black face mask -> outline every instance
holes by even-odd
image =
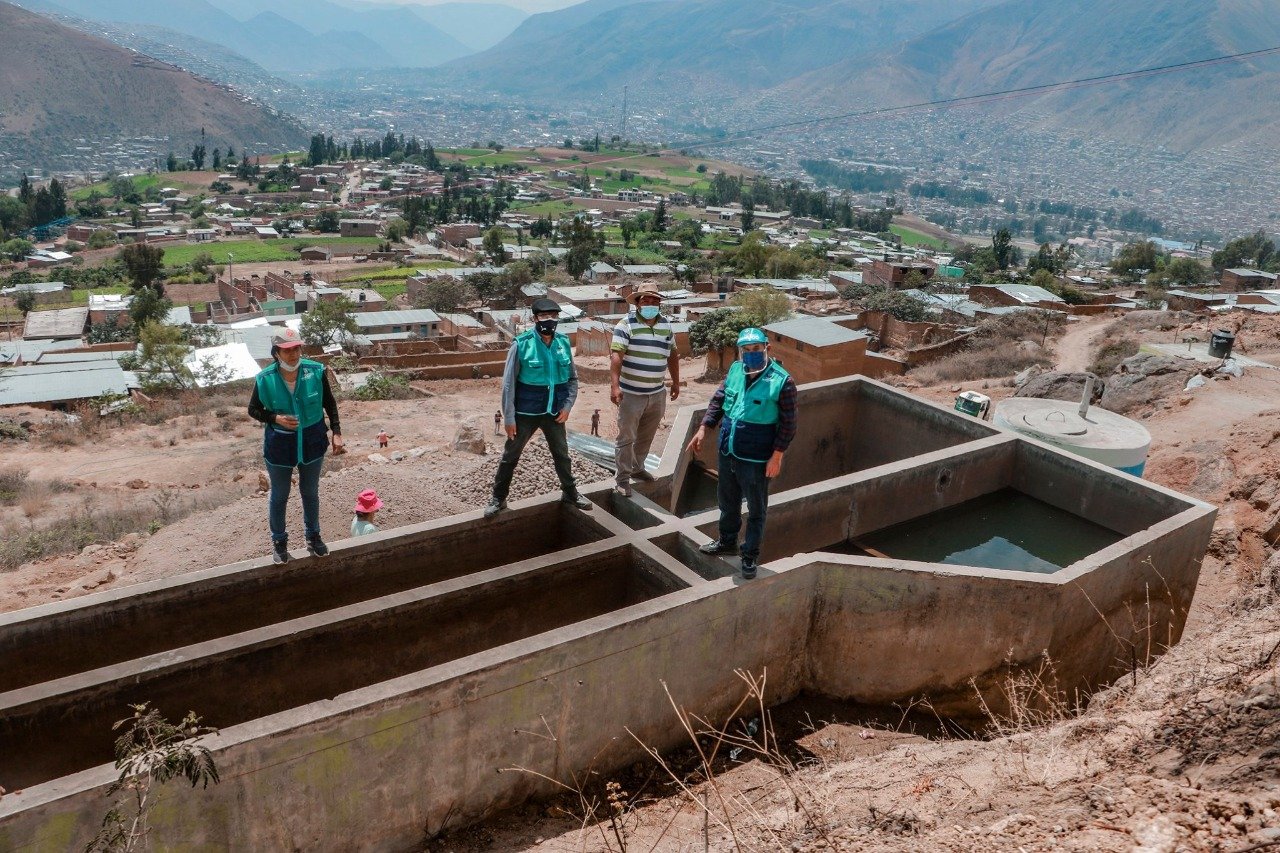
[[[558,319],[545,319],[536,321],[535,327],[539,334],[545,336],[549,336],[554,334],[558,325]]]

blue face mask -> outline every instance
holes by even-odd
[[[647,320],[651,320],[656,318],[659,316],[660,310],[659,306],[647,305],[639,306],[638,313],[641,318]]]
[[[752,373],[762,370],[766,365],[767,354],[762,351],[746,351],[741,354],[741,360],[746,371]]]

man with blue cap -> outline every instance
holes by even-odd
[[[769,481],[781,474],[783,455],[796,434],[798,393],[796,384],[780,363],[770,357],[767,336],[759,327],[743,329],[737,338],[739,357],[712,398],[701,424],[685,449],[698,454],[708,429],[719,425],[718,502],[720,511],[719,538],[699,547],[707,555],[726,555],[738,552],[738,535],[741,524],[741,504],[745,498],[749,514],[741,549],[741,566],[743,579],[755,578],[767,511]]]

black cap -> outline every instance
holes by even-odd
[[[534,315],[541,313],[560,313],[561,309],[555,301],[545,297],[541,297],[534,300],[531,306],[531,311]]]

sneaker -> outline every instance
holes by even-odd
[[[273,542],[273,563],[277,565],[287,563],[290,558],[287,542]]]
[[[756,578],[758,564],[754,558],[743,556],[741,563],[741,575],[743,579],[750,580]]]
[[[719,540],[713,540],[698,547],[699,551],[704,554],[716,556],[738,554],[738,549],[736,543],[731,544],[723,542]]]
[[[585,511],[590,511],[593,507],[590,501],[578,494],[565,494],[562,498],[562,503],[564,503]]]
[[[505,500],[492,499],[488,505],[484,508],[484,518],[491,518],[507,508],[507,504]]]
[[[644,482],[653,482],[655,479],[653,475],[643,468],[637,471],[636,471],[631,474],[632,479]]]
[[[325,557],[330,551],[319,535],[315,535],[307,539],[307,549],[310,554],[315,557]]]
[[[619,485],[614,487],[614,493],[618,496],[628,498],[632,497],[632,490],[630,485]]]

